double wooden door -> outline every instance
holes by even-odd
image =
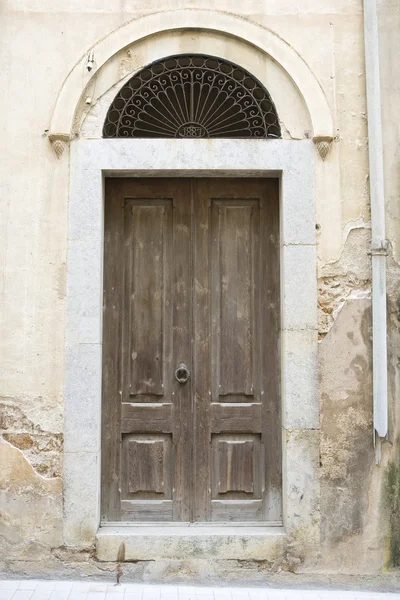
[[[279,522],[281,518],[281,434],[279,390],[279,182],[275,179],[110,179],[106,180],[105,222],[103,354],[102,515],[103,521],[164,522]]]

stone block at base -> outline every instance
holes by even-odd
[[[119,561],[162,560],[166,559],[175,560],[210,558],[229,560],[262,560],[274,562],[281,552],[286,538],[283,527],[225,527],[133,526],[106,526],[99,529],[96,538],[96,559],[103,562]]]

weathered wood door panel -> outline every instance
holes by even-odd
[[[279,521],[281,517],[281,473],[279,375],[279,254],[278,180],[179,179],[107,180],[105,226],[103,393],[102,516],[107,521],[254,522]],[[179,383],[173,375],[182,361],[192,373],[187,383]]]
[[[158,180],[137,180],[120,179],[106,181],[105,230],[103,392],[103,475],[102,514],[107,520],[144,521],[189,521],[192,462],[191,445],[191,382],[179,386],[173,375],[177,364],[184,360],[191,362],[191,230],[190,181]]]
[[[195,340],[194,349],[195,389],[194,464],[196,468],[194,521],[279,521],[281,517],[281,463],[279,377],[279,247],[278,180],[247,180],[199,179],[194,182],[194,217],[195,247],[194,320]]]

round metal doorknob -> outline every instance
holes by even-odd
[[[178,367],[175,372],[175,376],[176,380],[180,383],[186,383],[188,380],[190,376],[190,372],[184,363],[181,363]]]

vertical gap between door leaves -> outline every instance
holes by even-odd
[[[196,373],[194,367],[194,321],[194,299],[194,287],[195,283],[194,278],[196,257],[195,252],[196,245],[195,238],[194,199],[194,189],[195,181],[192,177],[190,180],[190,219],[191,229],[190,234],[191,238],[190,251],[190,303],[191,308],[190,317],[190,326],[189,330],[191,338],[190,342],[191,354],[190,358],[191,384],[190,392],[191,394],[190,400],[191,406],[191,420],[190,424],[191,432],[191,439],[193,440],[195,430],[195,425],[196,405],[195,401],[196,379]],[[193,523],[194,519],[194,512],[196,504],[196,500],[195,496],[196,490],[195,484],[196,476],[196,470],[194,445],[192,442],[190,450],[191,454],[192,475],[190,487],[190,522]]]

